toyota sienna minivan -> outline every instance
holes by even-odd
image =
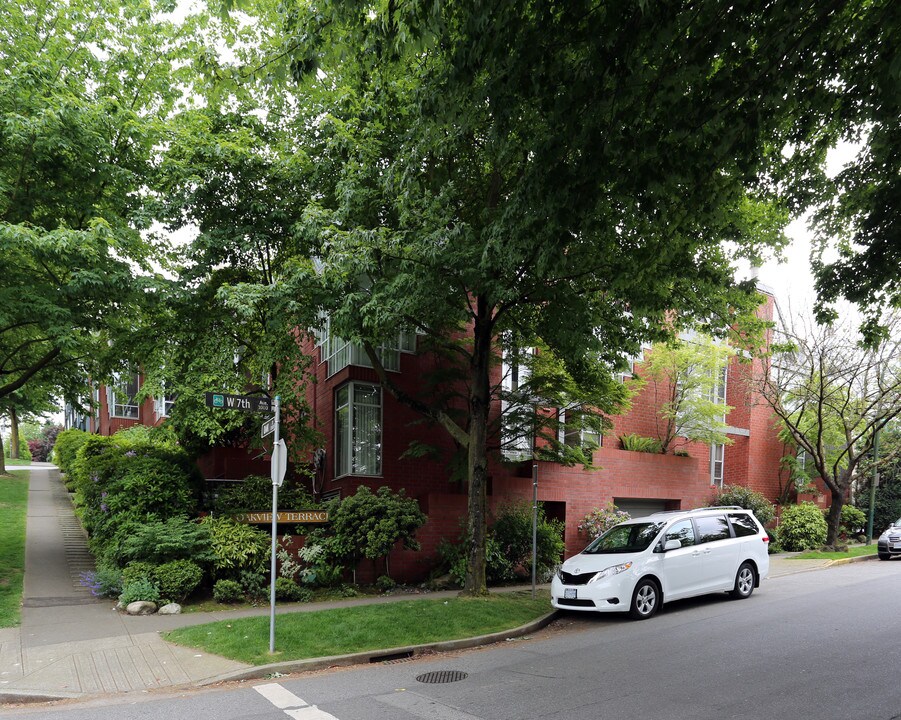
[[[559,609],[604,612],[628,612],[636,619],[650,618],[664,602],[715,592],[729,592],[734,598],[747,598],[768,574],[769,566],[768,548],[769,536],[752,512],[736,506],[728,506],[659,513],[618,524],[594,540],[581,552],[563,563],[552,582],[552,605]]]

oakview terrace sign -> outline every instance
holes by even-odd
[[[300,511],[283,511],[277,512],[276,521],[278,523],[319,524],[324,524],[329,522],[328,511],[308,510],[302,510]],[[273,520],[271,512],[249,512],[230,515],[231,519],[241,523],[250,524],[270,524]]]

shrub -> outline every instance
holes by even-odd
[[[119,603],[124,606],[136,601],[147,601],[159,604],[160,600],[160,592],[158,586],[146,578],[142,578],[125,584],[122,592],[119,597]]]
[[[270,477],[258,476],[249,476],[241,482],[232,484],[220,490],[213,504],[213,509],[217,515],[228,515],[249,512],[257,512],[270,507],[272,502],[272,482]],[[284,508],[294,510],[318,508],[318,505],[304,488],[295,481],[287,479],[278,492],[279,505]]]
[[[579,533],[587,536],[589,540],[595,539],[612,527],[631,518],[628,512],[619,510],[611,500],[607,502],[603,509],[595,508],[585,516],[578,526]]]
[[[54,459],[61,472],[67,475],[71,473],[73,465],[75,461],[77,453],[87,439],[91,437],[90,433],[74,429],[64,430],[58,434],[54,446]]]
[[[80,584],[90,589],[92,594],[96,597],[118,597],[122,591],[122,574],[119,568],[108,566],[100,566],[94,571],[81,573]]]
[[[218,575],[236,579],[242,571],[261,571],[269,559],[271,539],[265,532],[227,518],[210,516],[204,518],[201,523],[209,529],[211,549],[214,557],[213,563],[215,571]]]
[[[213,597],[219,603],[227,604],[239,602],[244,599],[243,590],[240,584],[236,581],[228,579],[220,579],[214,584],[213,591]]]
[[[751,511],[762,525],[767,526],[775,517],[775,506],[761,493],[752,490],[746,486],[734,485],[724,485],[715,495],[711,502],[712,506],[724,506],[735,505]]]
[[[269,597],[269,583],[264,573],[260,570],[242,570],[239,574],[238,580],[243,589],[246,596],[253,600],[258,600]]]
[[[158,566],[153,571],[153,578],[158,586],[161,597],[172,602],[181,602],[197,588],[203,578],[203,572],[199,565],[191,560],[181,559],[171,561]]]
[[[662,445],[661,441],[655,438],[640,436],[636,434],[628,434],[620,437],[621,444],[624,450],[649,453],[660,453],[662,449]]]
[[[388,592],[392,590],[397,587],[397,583],[391,578],[385,575],[382,575],[377,578],[375,585],[378,590],[382,592]]]
[[[125,561],[146,561],[156,564],[162,564],[173,560],[188,559],[201,564],[214,562],[214,554],[210,546],[211,542],[209,526],[183,517],[172,517],[164,521],[151,520],[136,527],[124,538],[119,546],[118,555]]]
[[[501,553],[507,562],[503,566],[497,580],[508,581],[530,575],[532,559],[533,511],[530,503],[526,502],[504,503],[498,509],[491,531]],[[536,540],[536,568],[539,581],[550,579],[554,569],[560,563],[565,547],[563,539],[564,526],[560,521],[546,519],[543,505],[539,503],[538,510]]]
[[[28,439],[28,445],[32,461],[39,462],[46,462],[49,458],[58,434],[63,430],[62,426],[49,424],[42,427],[38,438]]]
[[[29,460],[33,458],[30,450],[29,441],[24,437],[20,435],[19,442],[19,459],[24,460]],[[6,458],[11,458],[11,438],[7,438],[3,445]]]
[[[778,533],[779,543],[785,551],[800,551],[819,547],[825,542],[827,531],[827,524],[822,512],[815,504],[808,502],[784,507]]]
[[[121,572],[122,583],[124,587],[140,580],[145,580],[152,581],[154,574],[155,566],[151,563],[147,562],[137,561],[128,564]]]
[[[841,510],[840,529],[840,535],[844,537],[862,534],[866,532],[867,516],[863,511],[851,505],[844,505]]]
[[[303,587],[293,580],[285,577],[276,577],[275,587],[276,599],[280,601],[291,602],[309,602],[312,598],[312,591],[308,588]]]

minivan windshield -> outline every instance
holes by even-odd
[[[607,554],[640,552],[646,550],[652,543],[664,526],[665,522],[627,523],[615,526],[589,544],[582,553],[589,554]]]

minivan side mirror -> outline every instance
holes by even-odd
[[[667,540],[664,546],[664,551],[668,551],[678,549],[682,547],[681,541],[677,539],[670,539],[672,540]]]

